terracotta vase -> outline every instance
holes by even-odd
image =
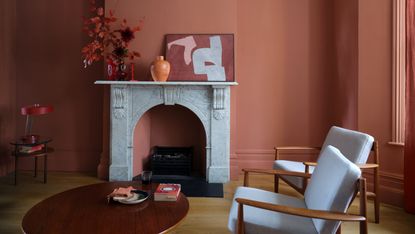
[[[165,82],[167,79],[169,75],[170,69],[170,64],[168,61],[164,60],[164,57],[162,56],[157,56],[155,60],[152,63],[150,68],[152,77],[154,81]]]

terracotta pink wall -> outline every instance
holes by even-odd
[[[15,136],[15,125],[16,119],[15,119],[17,110],[15,105],[16,99],[16,80],[15,65],[16,59],[15,55],[16,45],[15,41],[16,39],[16,1],[0,1],[0,26],[1,30],[0,47],[0,176],[4,175],[12,170],[12,159],[10,156],[10,147],[9,143]]]
[[[392,14],[392,0],[360,0],[359,5],[359,96],[358,109],[359,115],[358,124],[360,129],[374,135],[378,140],[380,144],[380,165],[381,197],[383,201],[397,205],[402,205],[403,191],[403,147],[389,145],[392,135],[391,109],[392,99]]]
[[[38,1],[17,1],[17,26],[16,43],[17,47],[16,56],[16,84],[18,88],[14,94],[16,99],[16,110],[22,106],[35,103],[52,104],[55,108],[54,112],[46,116],[36,116],[33,131],[53,137],[54,141],[51,145],[56,149],[48,161],[49,170],[72,171],[96,171],[97,166],[102,147],[102,105],[103,99],[102,95],[103,87],[94,86],[93,82],[102,76],[102,63],[83,70],[80,54],[81,47],[86,43],[86,37],[82,30],[82,15],[87,14],[90,8],[87,1],[79,1],[71,2],[63,0],[55,1],[42,0]],[[16,135],[23,135],[25,118],[17,113],[16,118]],[[33,169],[32,160],[22,160],[22,168]]]
[[[332,4],[327,0],[309,1],[254,1],[244,0],[238,2],[237,58],[237,79],[240,84],[236,89],[237,93],[236,112],[231,113],[236,115],[236,154],[232,158],[238,162],[239,168],[256,166],[270,168],[274,157],[273,147],[279,145],[321,145],[325,135],[332,123],[334,107],[331,103],[333,92],[331,85],[335,75],[335,71],[332,65],[333,55],[333,30],[331,26]]]
[[[358,61],[359,57],[358,44],[358,19],[359,7],[358,0],[335,0],[333,13],[334,41],[335,45],[334,64],[336,71],[332,84],[332,89],[335,90],[333,97],[334,115],[334,124],[347,128],[357,130],[358,108]]]

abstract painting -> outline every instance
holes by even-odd
[[[234,81],[234,34],[170,34],[166,36],[166,59],[170,62],[171,68],[168,81],[198,81],[221,82],[230,82]]]

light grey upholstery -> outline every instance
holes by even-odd
[[[356,189],[356,182],[361,175],[361,171],[360,168],[343,156],[341,152],[338,149],[331,146],[324,147],[324,149],[312,176],[310,182],[305,191],[304,197],[307,208],[318,210],[327,210],[339,212],[346,212],[349,204],[352,200]],[[330,233],[331,230],[336,230],[340,222],[322,220],[320,219],[313,219],[316,228],[319,233]]]
[[[354,163],[359,164],[367,163],[366,162],[368,158],[374,141],[373,137],[365,133],[360,132],[334,126],[329,130],[329,131],[323,144],[322,149],[329,145],[333,146],[340,150],[344,156]],[[279,170],[293,171],[300,172],[305,172],[305,165],[301,162],[285,160],[275,160],[274,163],[273,168]],[[283,178],[288,181],[292,184],[299,188],[303,188],[303,179],[298,177],[284,176]],[[314,168],[310,166],[310,173],[312,173]]]
[[[238,204],[235,200],[237,198],[243,198],[280,205],[303,208],[320,210],[344,212],[346,211],[353,197],[356,187],[356,183],[361,174],[360,169],[354,164],[348,160],[335,148],[331,146],[327,146],[321,153],[318,163],[311,178],[310,184],[306,190],[304,199],[300,199],[284,195],[258,189],[245,187],[238,187],[235,193],[234,198],[229,217],[228,226],[229,230],[236,233]],[[294,216],[266,210],[244,205],[244,221],[246,233],[294,233],[298,234],[305,233],[335,233],[340,222],[316,219]]]
[[[244,206],[245,233],[275,234],[277,230],[282,233],[290,233],[294,234],[301,233],[317,233],[317,232],[311,219],[302,217],[289,215],[248,206]],[[278,204],[301,208],[306,208],[304,200],[285,195],[248,187],[238,187],[235,193],[234,197],[250,199],[274,204]],[[238,206],[235,200],[231,208],[228,224],[228,228],[233,232],[236,232]]]
[[[274,162],[274,169],[288,171],[305,172],[305,167],[303,163],[302,162],[286,160],[277,160],[275,161]],[[287,176],[283,176],[283,178],[287,180],[296,186],[296,187],[301,188],[303,187],[303,179],[299,177]],[[315,168],[311,165],[309,168],[309,173],[313,173],[313,172]]]
[[[356,164],[361,164],[366,162],[370,153],[374,140],[374,138],[368,134],[339,127],[333,126],[327,135],[322,148],[331,145],[335,147],[340,150],[345,157],[352,162]]]

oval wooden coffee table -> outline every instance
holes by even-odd
[[[130,233],[163,233],[169,231],[181,222],[188,213],[189,204],[185,195],[181,193],[177,202],[164,202],[154,201],[153,194],[146,200],[138,204],[128,205],[115,202],[107,203],[107,195],[112,192],[115,188],[132,186],[137,189],[154,192],[158,184],[142,185],[140,182],[112,182],[88,185],[69,190],[63,192],[52,196],[40,202],[30,209],[25,215],[22,222],[22,228],[25,233],[54,233],[121,233],[125,234]]]

